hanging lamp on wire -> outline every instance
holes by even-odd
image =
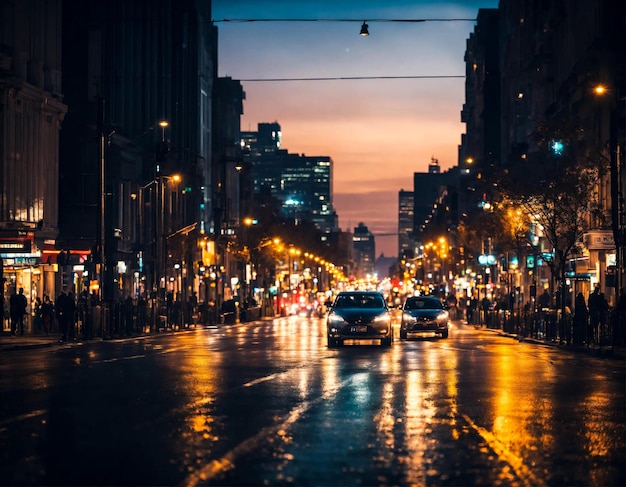
[[[365,21],[364,21],[361,27],[360,34],[360,36],[366,37],[364,36],[369,36],[368,25]]]

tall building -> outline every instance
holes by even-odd
[[[375,270],[375,237],[364,223],[360,222],[354,229],[353,237],[354,261],[354,272],[358,278],[364,278],[368,275],[373,275]]]
[[[448,185],[450,181],[448,175],[440,172],[440,167],[437,159],[432,158],[427,173],[414,173],[413,189],[414,199],[414,219],[413,228],[415,239],[418,243],[423,240],[423,233],[430,222],[430,219],[433,212],[433,208],[437,203],[443,193],[447,191]]]
[[[501,77],[499,59],[499,25],[500,13],[498,9],[479,9],[476,25],[466,44],[465,61],[466,78],[465,85],[465,101],[461,114],[461,121],[466,124],[466,133],[462,135],[462,143],[459,149],[459,179],[458,192],[460,217],[480,210],[480,202],[488,197],[485,193],[492,190],[486,185],[484,175],[493,172],[493,168],[502,165],[500,143],[501,121],[501,102],[500,89]]]
[[[0,4],[0,308],[0,326],[5,296],[22,287],[29,302],[46,294],[53,296],[55,292],[55,274],[52,259],[56,262],[55,246],[59,227],[58,185],[59,169],[59,133],[68,108],[63,98],[62,79],[62,60],[59,35],[62,25],[61,0],[50,0],[43,2],[36,0],[10,1],[2,0]]]
[[[400,190],[398,198],[398,253],[399,259],[410,259],[415,257],[415,242],[413,234],[414,216],[414,192],[410,191]]]
[[[107,272],[105,292],[112,300],[116,293],[165,292],[175,265],[184,270],[175,274],[174,289],[167,292],[187,292],[194,274],[195,246],[187,236],[195,232],[208,232],[213,228],[212,161],[212,118],[214,83],[216,76],[217,31],[211,22],[211,2],[160,0],[96,0],[92,1],[64,0],[63,5],[63,62],[65,99],[70,108],[62,130],[60,172],[60,247],[78,252],[92,252],[94,258],[85,264],[105,259]],[[124,262],[125,274],[119,277],[120,262]],[[104,193],[100,188],[102,173],[104,177]]]
[[[245,149],[244,158],[249,165],[255,194],[269,193],[280,201],[283,216],[297,221],[310,220],[324,233],[337,231],[337,217],[333,205],[333,160],[327,156],[307,156],[288,152],[286,149],[281,149],[281,127],[276,123],[258,125],[259,130],[255,133],[243,132],[242,145]]]

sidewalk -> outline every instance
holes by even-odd
[[[62,346],[76,342],[67,342],[69,343],[60,342],[60,334],[58,333],[51,334],[47,336],[44,334],[32,334],[16,335],[12,336],[9,332],[0,332],[0,353],[13,350],[37,348],[46,347],[50,347],[54,345],[58,345]]]
[[[621,347],[609,345],[579,345],[560,343],[558,341],[546,340],[530,337],[523,337],[513,333],[510,333],[498,328],[490,328],[483,325],[470,324],[463,320],[462,323],[466,325],[473,326],[477,329],[480,329],[496,333],[502,336],[509,337],[518,341],[532,343],[540,345],[557,347],[561,349],[579,353],[584,353],[599,357],[611,358],[621,360],[626,360],[626,347]]]
[[[47,336],[44,334],[34,334],[26,333],[23,335],[12,335],[8,332],[0,332],[0,355],[4,352],[37,348],[51,347],[55,346],[60,347],[64,347],[92,342],[113,341],[128,339],[135,339],[151,335],[153,333],[146,333],[129,336],[116,336],[112,338],[103,339],[102,337],[95,337],[90,340],[84,340],[80,337],[74,340],[63,342],[60,339],[60,333],[53,333]],[[184,328],[177,330],[170,329],[160,330],[157,334],[173,334],[196,329],[194,328]]]

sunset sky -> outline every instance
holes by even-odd
[[[376,253],[397,256],[397,233],[398,191],[413,190],[413,172],[426,172],[432,156],[438,159],[443,171],[456,165],[458,149],[465,126],[459,121],[464,99],[464,78],[443,78],[447,76],[463,76],[466,41],[475,26],[474,21],[389,22],[401,19],[475,19],[479,8],[497,8],[497,0],[443,2],[412,0],[316,0],[213,0],[213,19],[328,19],[315,22],[216,22],[219,34],[218,74],[241,81],[246,94],[241,130],[256,130],[259,122],[279,122],[283,135],[283,149],[309,156],[330,156],[334,162],[334,205],[341,229],[351,231],[362,221],[376,237]],[[270,78],[329,78],[361,77],[414,77],[410,79],[373,79],[285,81],[251,81]],[[360,37],[359,33],[363,20],[369,25],[369,37]]]

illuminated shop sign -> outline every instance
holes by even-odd
[[[17,240],[15,239],[11,240],[7,239],[0,239],[0,254],[27,254],[32,252],[32,243],[30,240],[22,239]]]

